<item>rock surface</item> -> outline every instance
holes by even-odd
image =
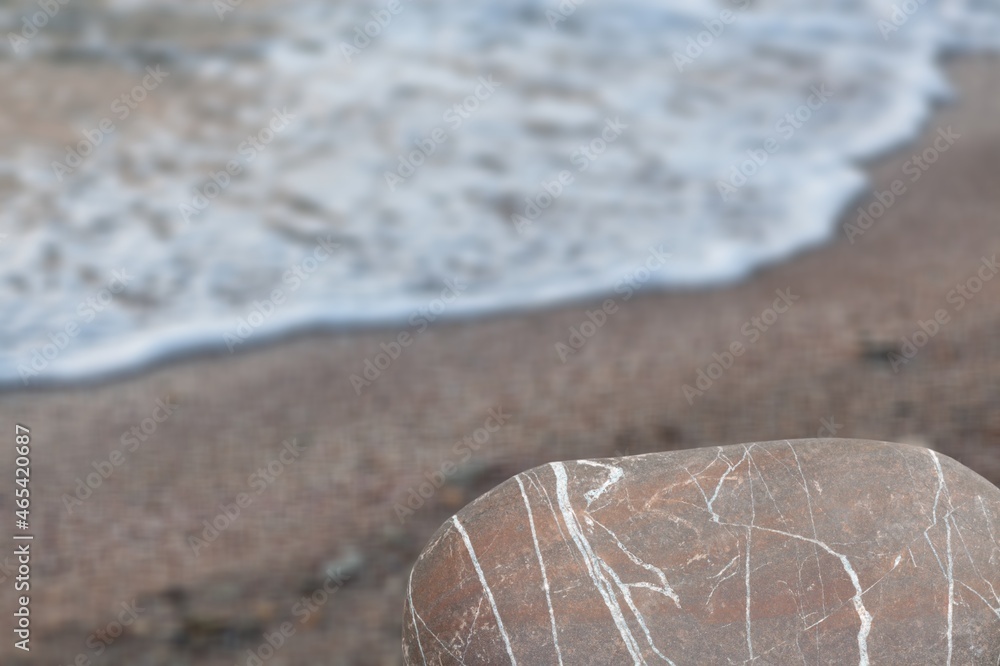
[[[661,453],[622,458],[552,463],[517,475],[469,505],[439,529],[412,569],[403,617],[406,664],[758,664],[998,664],[1000,652],[1000,490],[958,462],[931,450],[905,445],[853,440],[795,440]]]

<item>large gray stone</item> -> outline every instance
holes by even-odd
[[[853,440],[796,440],[652,454],[624,458],[553,463],[519,474],[470,504],[440,528],[413,567],[405,606],[403,646],[406,664],[757,664],[1000,664],[1000,490],[958,462],[931,450],[905,445]]]

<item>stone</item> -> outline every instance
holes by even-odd
[[[932,450],[908,445],[854,440],[814,439],[759,443],[605,459],[552,463],[521,473],[469,504],[437,531],[410,572],[403,615],[403,649],[406,664],[730,664],[998,664],[1000,656],[1000,489],[959,463]]]
[[[348,546],[340,556],[325,563],[320,580],[320,584],[327,579],[331,579],[335,581],[344,581],[356,577],[362,573],[369,562],[362,551],[354,546]]]

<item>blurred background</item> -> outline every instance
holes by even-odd
[[[996,177],[1000,163],[1000,8],[993,1],[575,0],[341,2],[238,0],[147,2],[0,1],[0,416],[14,445],[14,423],[31,432],[31,653],[0,644],[4,664],[399,664],[402,603],[409,567],[438,526],[473,498],[520,471],[550,461],[805,437],[848,437],[911,442],[949,455],[1000,483],[1000,287],[1000,197]],[[14,510],[14,454],[0,457],[0,508]],[[0,555],[3,612],[14,611],[16,557]]]

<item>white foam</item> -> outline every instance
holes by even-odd
[[[587,0],[553,30],[546,15],[556,2],[412,2],[349,64],[341,49],[370,18],[370,3],[294,4],[282,8],[280,37],[260,44],[260,64],[220,56],[176,64],[194,79],[254,92],[260,102],[234,110],[227,92],[201,97],[197,103],[219,110],[217,119],[198,118],[192,134],[188,100],[161,101],[168,110],[155,118],[141,107],[74,174],[59,182],[48,165],[63,156],[27,152],[0,162],[0,175],[16,184],[0,211],[0,295],[0,381],[15,382],[67,323],[78,323],[80,332],[28,382],[68,381],[121,370],[191,349],[221,346],[257,301],[281,288],[288,301],[254,331],[254,342],[310,326],[407,325],[412,314],[430,305],[451,279],[468,285],[442,316],[468,316],[612,293],[646,261],[651,247],[668,247],[672,258],[645,283],[650,287],[694,286],[730,280],[828,239],[845,204],[866,186],[858,161],[912,139],[925,125],[933,102],[950,94],[935,62],[942,51],[1000,45],[1000,5],[986,0],[926,0],[899,29],[883,37],[878,21],[893,16],[893,1],[762,0],[741,11],[735,3]],[[438,126],[449,138],[417,173],[390,191],[383,174]],[[510,218],[563,169],[576,179],[526,233],[516,233]],[[234,158],[245,171],[186,226],[177,207]],[[717,184],[769,138],[776,138],[781,149],[725,202]],[[674,57],[725,8],[736,16],[695,61],[678,71]],[[341,248],[296,290],[285,275],[330,234]],[[249,162],[238,146],[284,107],[296,118]],[[136,277],[92,322],[80,316],[81,301],[99,295],[116,269]],[[573,151],[600,135],[608,118],[629,125],[583,173]],[[468,96],[490,75],[503,84],[455,129],[445,111]],[[789,137],[778,130],[780,119],[803,105],[817,85],[834,93]],[[251,7],[240,7],[226,22],[253,18]]]

